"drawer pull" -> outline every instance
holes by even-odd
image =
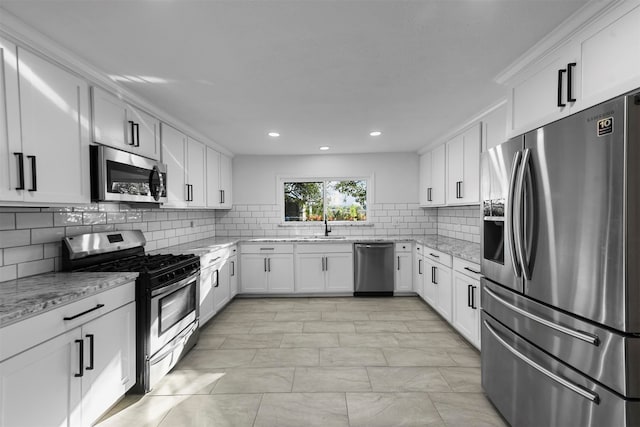
[[[474,270],[468,267],[464,267],[464,269],[475,274],[481,274],[481,272],[477,271]]]
[[[439,255],[433,253],[429,253],[429,255],[433,256],[431,257],[439,258]]]
[[[80,313],[70,317],[64,317],[63,320],[67,321],[76,319],[77,318],[104,307],[104,304],[97,304],[96,306],[92,308]]]

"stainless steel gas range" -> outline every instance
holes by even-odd
[[[145,393],[152,389],[157,382],[176,365],[179,360],[194,346],[198,339],[200,260],[196,255],[147,255],[144,250],[145,240],[143,233],[139,229],[125,231],[93,233],[65,238],[63,246],[63,270],[79,272],[85,271],[134,272],[140,273],[136,282],[136,343],[136,371],[137,381],[132,393]]]

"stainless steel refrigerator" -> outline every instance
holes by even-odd
[[[482,245],[482,385],[489,398],[509,423],[515,426],[640,426],[640,92],[606,102],[510,140],[484,153],[481,159],[483,214]]]

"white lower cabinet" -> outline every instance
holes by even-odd
[[[237,246],[233,246],[215,250],[200,256],[201,267],[200,288],[200,310],[199,317],[200,325],[204,325],[207,322],[217,313],[226,306],[237,293],[237,276],[236,272],[237,256]]]
[[[296,251],[295,281],[297,293],[353,292],[354,287],[353,276],[353,248],[351,244],[337,244],[321,243],[319,244],[297,244]]]
[[[424,247],[424,300],[432,306],[442,317],[451,323],[452,317],[452,292],[451,267],[452,259],[451,255],[430,248]]]
[[[238,280],[238,271],[236,250],[234,247],[233,251],[233,255],[229,259],[228,263],[229,267],[229,279],[230,299],[232,299],[239,293]]]
[[[395,246],[395,253],[396,257],[395,264],[395,292],[411,292],[413,287],[412,280],[413,282],[413,277],[412,244],[408,243],[397,243]]]
[[[131,286],[131,301],[102,315],[111,304],[105,302],[105,307],[86,314],[88,321],[82,324],[81,319],[67,321],[75,326],[63,333],[42,342],[1,362],[0,367],[0,427],[31,426],[87,426],[92,424],[130,388],[136,383],[135,343],[136,323],[133,283],[123,286]],[[41,315],[10,326],[20,328],[28,335],[32,332],[40,331],[51,327],[53,318],[62,323],[65,306],[55,310],[55,314]]]
[[[476,264],[471,263],[458,259],[454,259],[453,284],[453,326],[475,346],[479,349],[481,345],[480,340],[480,267]]]
[[[424,258],[422,253],[423,249],[423,245],[417,244],[416,245],[413,252],[414,253],[413,260],[413,291],[422,298],[424,299]]]
[[[251,244],[246,244],[241,249],[241,258],[240,262],[241,274],[241,284],[240,288],[242,293],[294,293],[294,277],[293,244],[287,244],[259,245]]]
[[[230,291],[230,268],[227,262],[224,262],[217,271],[217,281],[214,286],[214,311],[217,313],[227,305],[231,298]]]

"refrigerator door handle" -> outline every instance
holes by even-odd
[[[525,252],[523,234],[522,212],[523,208],[524,184],[525,175],[530,157],[531,153],[530,149],[524,149],[524,153],[519,172],[515,191],[516,193],[515,214],[513,215],[514,233],[517,258],[522,270],[525,279],[530,280],[531,276],[525,258]]]
[[[505,300],[488,288],[484,286],[484,291],[488,294],[495,300],[509,309],[521,315],[545,326],[570,336],[574,338],[579,339],[595,346],[599,346],[600,340],[598,336],[568,328],[545,319],[518,307]]]
[[[554,381],[587,399],[599,405],[600,400],[599,395],[560,376],[550,371],[527,357],[519,351],[511,346],[503,339],[497,333],[489,324],[486,320],[483,320],[484,325],[497,341],[515,356],[528,365]]]
[[[516,250],[514,218],[514,211],[516,207],[515,198],[515,191],[518,169],[522,155],[522,151],[517,151],[514,156],[509,184],[509,190],[508,195],[509,204],[507,212],[508,228],[507,232],[509,233],[510,247],[510,255],[513,268],[516,277],[521,277],[521,266],[516,258]]]

